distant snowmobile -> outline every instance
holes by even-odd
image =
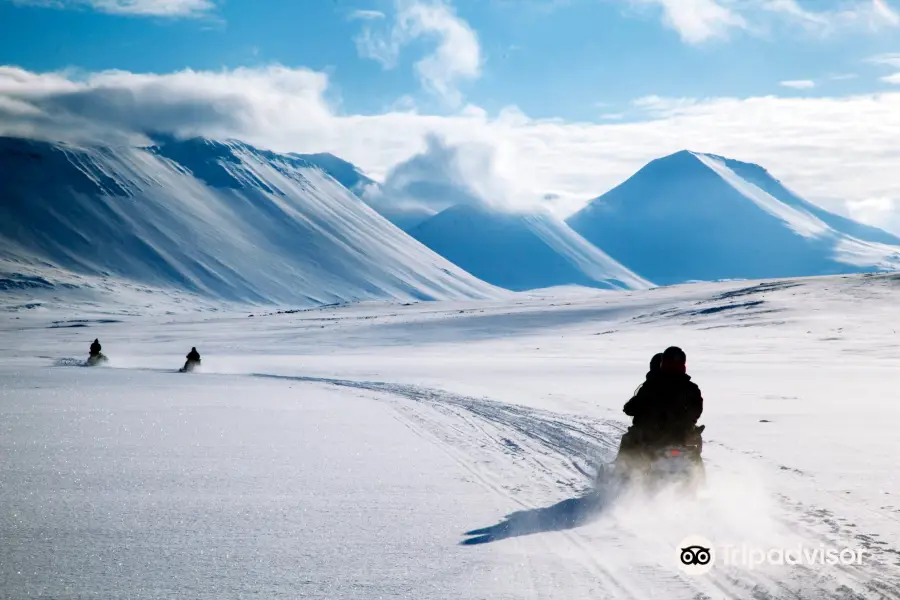
[[[89,355],[89,356],[86,362],[86,366],[96,366],[96,365],[108,362],[108,358],[103,354],[98,352],[99,353]]]
[[[182,373],[194,371],[196,367],[200,366],[201,361],[197,360],[198,361],[187,361],[178,371]]]
[[[179,371],[183,373],[186,372],[191,372],[201,365],[201,359],[199,353],[194,346],[191,350],[186,357],[186,361],[184,365]]]
[[[102,347],[98,339],[95,339],[90,346],[89,351],[89,356],[86,362],[87,366],[94,366],[101,363],[107,362],[108,358],[101,352]]]

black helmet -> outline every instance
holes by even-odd
[[[650,372],[658,372],[661,368],[663,357],[663,353],[656,353],[652,358],[650,362]]]
[[[685,352],[680,348],[676,346],[671,346],[664,351],[663,355],[663,359],[667,362],[681,363],[685,363],[687,358]]]

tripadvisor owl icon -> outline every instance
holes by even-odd
[[[690,575],[701,575],[710,571],[714,565],[715,559],[715,551],[712,542],[700,536],[693,535],[686,538],[675,548],[676,554],[676,562],[683,572]]]

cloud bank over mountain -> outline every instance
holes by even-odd
[[[896,210],[900,177],[894,165],[900,158],[900,92],[835,98],[725,98],[668,100],[663,98],[636,106],[643,118],[612,123],[571,122],[531,118],[512,106],[493,114],[471,104],[445,115],[425,115],[412,110],[370,115],[343,114],[335,100],[326,73],[279,66],[211,71],[185,70],[167,74],[133,73],[124,71],[36,73],[13,67],[0,67],[0,134],[55,140],[136,141],[149,131],[214,138],[236,138],[278,151],[329,152],[355,163],[376,180],[384,181],[392,169],[429,149],[429,136],[437,136],[447,147],[489,148],[490,167],[471,174],[465,185],[490,189],[499,180],[510,185],[502,194],[518,203],[533,204],[551,196],[557,215],[566,216],[619,183],[648,160],[686,147],[777,167],[784,181],[824,207],[900,232],[900,216]]]

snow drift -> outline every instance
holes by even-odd
[[[232,302],[313,304],[366,299],[437,299],[487,297],[503,293],[446,261],[392,225],[334,179],[302,157],[265,152],[238,142],[219,143],[200,139],[181,141],[167,139],[149,148],[79,147],[0,137],[0,257],[8,274],[17,267],[33,276],[36,271],[58,269],[87,276],[117,278]]]
[[[653,285],[636,275],[587,242],[563,222],[546,213],[513,213],[496,210],[475,204],[463,204],[448,208],[408,232],[436,252],[477,277],[500,287],[518,291],[564,285],[578,285],[610,289],[637,289]]]
[[[576,232],[634,272],[661,285],[700,280],[771,278],[894,270],[900,267],[900,239],[882,230],[833,214],[803,199],[786,188],[762,167],[713,155],[683,151],[651,162],[629,179],[566,220]]]

